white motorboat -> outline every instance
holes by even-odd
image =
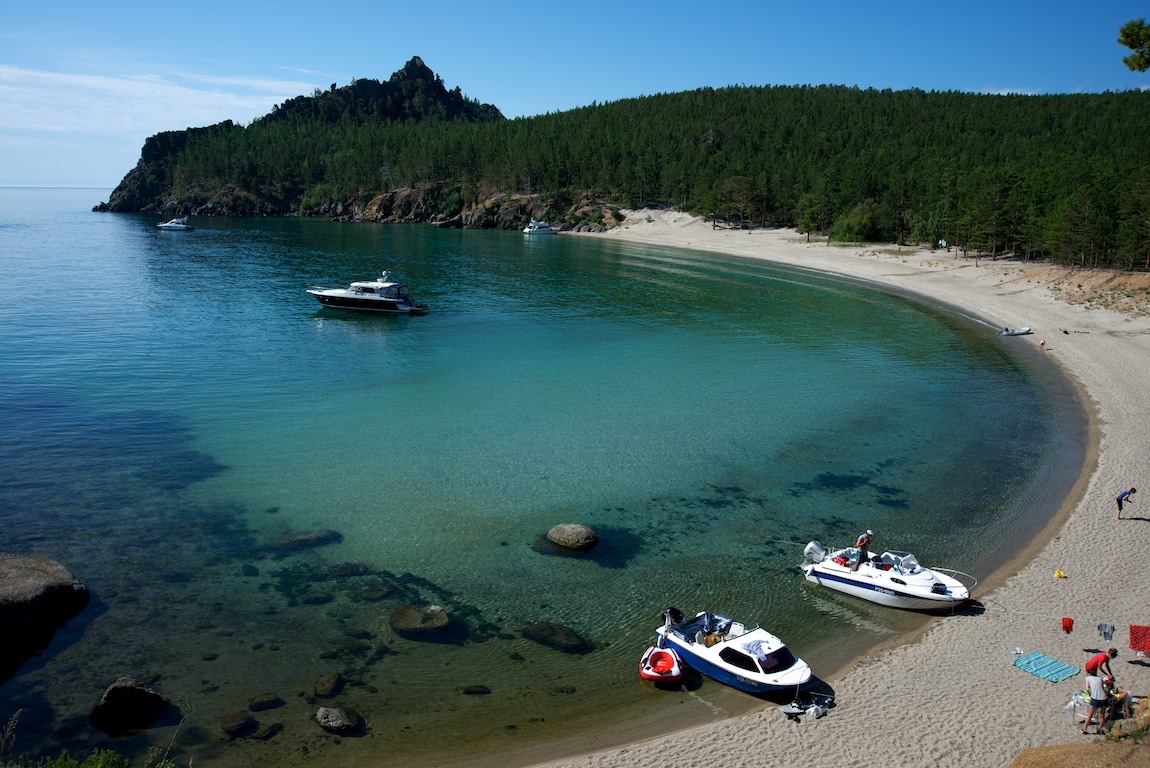
[[[879,555],[852,546],[828,553],[818,541],[811,541],[804,550],[804,562],[800,567],[807,580],[833,590],[891,607],[923,611],[939,611],[955,607],[970,599],[970,592],[978,581],[968,574],[948,569],[922,567],[912,553],[888,550]]]
[[[164,230],[175,231],[181,231],[192,230],[195,228],[187,223],[187,216],[174,218],[166,222],[161,223],[157,225],[157,228]]]
[[[535,219],[531,219],[529,224],[522,230],[526,234],[557,234],[559,229],[551,226],[544,222]]]
[[[428,313],[428,305],[415,302],[406,285],[390,281],[388,271],[383,271],[380,278],[374,280],[353,282],[346,288],[327,288],[315,286],[306,291],[326,307],[391,314],[421,315]]]
[[[657,646],[672,649],[685,665],[708,677],[746,692],[760,694],[796,691],[811,680],[812,672],[806,663],[793,655],[782,640],[757,625],[749,627],[730,618],[711,612],[701,612],[686,622],[676,609],[668,608],[664,613],[664,625],[656,630]]]
[[[1032,329],[1028,327],[1013,328],[1005,327],[999,332],[999,335],[1008,336],[1014,336],[1027,335],[1032,333]]]

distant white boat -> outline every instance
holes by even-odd
[[[522,230],[526,234],[557,234],[559,229],[539,220],[531,219],[530,223]]]
[[[157,225],[158,229],[175,231],[184,230],[192,230],[195,228],[187,223],[187,217],[182,217],[174,218],[166,222]]]

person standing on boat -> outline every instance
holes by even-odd
[[[855,546],[857,550],[857,556],[852,567],[852,571],[856,571],[863,560],[867,555],[868,548],[873,536],[873,531],[868,529],[857,538]]]
[[[1118,494],[1116,498],[1117,506],[1118,510],[1117,515],[1117,519],[1121,519],[1121,514],[1124,503],[1128,503],[1132,501],[1131,496],[1136,493],[1136,488],[1132,487],[1128,490],[1125,490]]]

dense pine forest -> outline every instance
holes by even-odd
[[[721,226],[786,226],[837,241],[932,243],[945,240],[964,249],[1079,265],[1148,268],[1150,258],[1150,94],[1139,92],[1037,96],[877,90],[832,86],[740,86],[647,96],[510,121],[495,106],[480,104],[447,87],[416,57],[386,83],[366,80],[291,100],[247,126],[228,124],[152,136],[139,162],[101,210],[344,216],[349,218],[432,221],[448,226],[519,226],[531,214],[571,224],[622,207],[664,205],[711,217]]]

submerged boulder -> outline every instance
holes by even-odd
[[[523,635],[527,638],[551,648],[572,654],[584,654],[593,650],[593,646],[572,629],[554,622],[537,622],[523,629]]]
[[[343,541],[343,535],[336,530],[319,530],[315,531],[285,534],[277,538],[274,545],[275,549],[283,553],[289,553],[338,543]]]
[[[434,634],[447,629],[450,623],[450,618],[443,606],[435,605],[426,606],[408,605],[392,613],[389,620],[391,628],[399,634],[411,637]]]
[[[363,731],[363,721],[359,713],[349,707],[321,707],[317,712],[315,718],[320,727],[329,732],[341,735],[356,735]]]
[[[556,525],[548,532],[547,537],[553,544],[563,549],[575,552],[585,552],[596,546],[599,541],[597,534],[589,527],[579,524],[566,523]]]

